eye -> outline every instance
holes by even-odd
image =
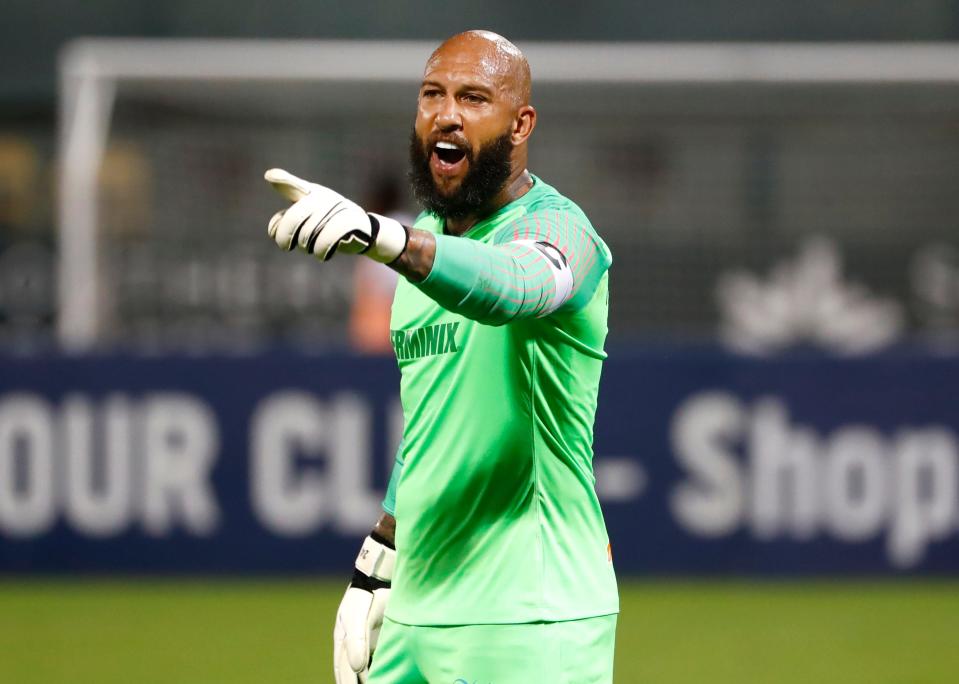
[[[486,98],[480,95],[476,94],[466,94],[463,98],[465,101],[471,104],[481,104],[486,102]]]
[[[435,89],[427,89],[422,91],[421,97],[425,99],[429,99],[437,97],[441,94],[439,90],[434,88]]]

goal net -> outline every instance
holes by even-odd
[[[613,250],[611,341],[666,338],[709,340],[721,335],[744,349],[798,339],[815,316],[834,317],[838,338],[868,339],[870,325],[883,329],[879,342],[907,335],[950,336],[959,324],[959,49],[945,46],[847,46],[522,44],[532,66],[539,122],[531,144],[530,170],[578,202]],[[106,346],[145,351],[247,352],[278,341],[311,350],[348,346],[347,314],[353,299],[353,259],[336,259],[323,266],[283,255],[266,240],[265,225],[279,203],[261,176],[266,167],[279,166],[332,187],[368,207],[398,187],[391,210],[416,215],[405,181],[407,150],[419,77],[432,43],[86,40],[70,46],[61,60],[59,338],[68,350]],[[834,314],[820,312],[815,301],[841,299]],[[880,302],[876,319],[862,307]]]

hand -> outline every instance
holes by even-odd
[[[381,263],[388,263],[397,259],[405,250],[408,238],[407,229],[394,219],[366,212],[356,204],[329,188],[303,180],[281,169],[266,170],[265,177],[282,196],[294,203],[289,208],[275,213],[269,223],[268,232],[281,248],[292,251],[296,246],[324,261],[329,260],[338,251],[366,255]]]
[[[339,606],[334,631],[334,672],[336,684],[361,684],[366,682],[372,655],[375,649],[389,596],[391,582],[396,555],[396,551],[371,536],[366,538],[356,561],[354,575]]]

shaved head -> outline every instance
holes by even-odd
[[[480,65],[487,74],[496,79],[503,93],[511,99],[517,107],[528,105],[531,93],[531,71],[527,60],[521,51],[514,44],[504,37],[491,31],[481,30],[470,30],[452,36],[442,43],[432,54],[426,64],[426,74],[440,60],[447,59],[468,61]]]

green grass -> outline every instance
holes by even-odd
[[[624,582],[617,648],[617,683],[684,683],[724,684],[777,683],[907,684],[956,682],[959,673],[959,582],[718,583],[717,582]],[[329,634],[343,582],[308,581],[59,581],[15,580],[0,580],[0,682],[7,684],[167,684],[332,683]]]

